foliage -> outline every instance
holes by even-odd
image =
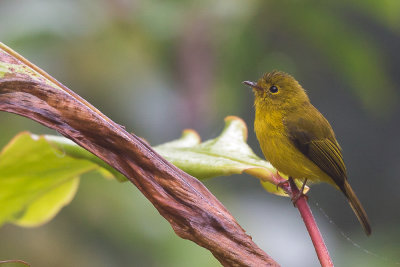
[[[64,137],[47,135],[40,136],[25,132],[16,136],[2,151],[0,155],[0,206],[6,207],[0,211],[0,225],[7,222],[27,227],[41,225],[55,216],[61,208],[69,203],[73,198],[77,190],[80,176],[86,172],[97,171],[108,177],[112,176],[123,182],[127,179],[94,155]],[[282,190],[276,186],[268,182],[269,177],[275,172],[271,164],[257,157],[246,143],[247,135],[247,129],[245,124],[241,119],[232,116],[225,119],[225,127],[219,137],[201,143],[198,134],[192,130],[185,130],[179,139],[154,147],[154,149],[178,167],[199,179],[204,179],[219,176],[237,174],[246,172],[259,178],[264,188],[268,191],[275,194],[285,196]]]

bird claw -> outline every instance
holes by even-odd
[[[308,196],[301,191],[299,192],[292,197],[292,202],[294,207],[296,207],[296,204],[298,200],[302,197],[303,197],[307,200],[305,201],[308,201]]]
[[[282,188],[286,186],[289,186],[290,184],[288,180],[284,180],[286,181],[282,181],[276,184],[276,188],[278,191],[278,188]]]
[[[308,196],[305,194],[304,193],[305,186],[307,181],[307,179],[305,179],[301,188],[298,192],[296,189],[297,192],[293,195],[292,200],[293,205],[296,207],[296,204],[298,200],[302,197],[303,197],[307,200],[306,201],[308,200]],[[296,186],[294,183],[293,179],[291,178],[289,178],[289,183],[292,182],[293,185]],[[292,179],[291,182],[290,179],[291,179]]]

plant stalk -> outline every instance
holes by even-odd
[[[300,192],[292,178],[289,178],[289,180],[284,179],[278,173],[273,176],[274,182],[288,194],[295,203],[294,204],[298,209],[310,236],[318,258],[320,263],[322,267],[332,267],[334,266],[330,256],[327,248],[312,213],[307,201],[307,196]]]

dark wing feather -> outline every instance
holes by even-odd
[[[326,119],[313,107],[311,108],[316,112],[311,112],[307,114],[294,114],[294,116],[289,116],[285,121],[285,125],[287,129],[288,136],[296,147],[322,170],[329,175],[338,186],[342,189],[344,182],[347,177],[346,172],[346,168],[342,156],[341,149],[335,138],[332,128]]]
[[[311,109],[304,109],[303,112],[292,113],[284,122],[287,129],[288,136],[296,147],[322,170],[327,173],[346,196],[352,208],[363,227],[367,235],[371,235],[371,227],[366,213],[356,195],[347,181],[346,168],[344,164],[340,147],[336,140],[333,130],[327,120],[310,104]],[[305,110],[310,111],[305,113]]]

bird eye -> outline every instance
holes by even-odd
[[[277,93],[278,92],[278,88],[275,86],[271,86],[269,89],[270,92],[273,93]]]

